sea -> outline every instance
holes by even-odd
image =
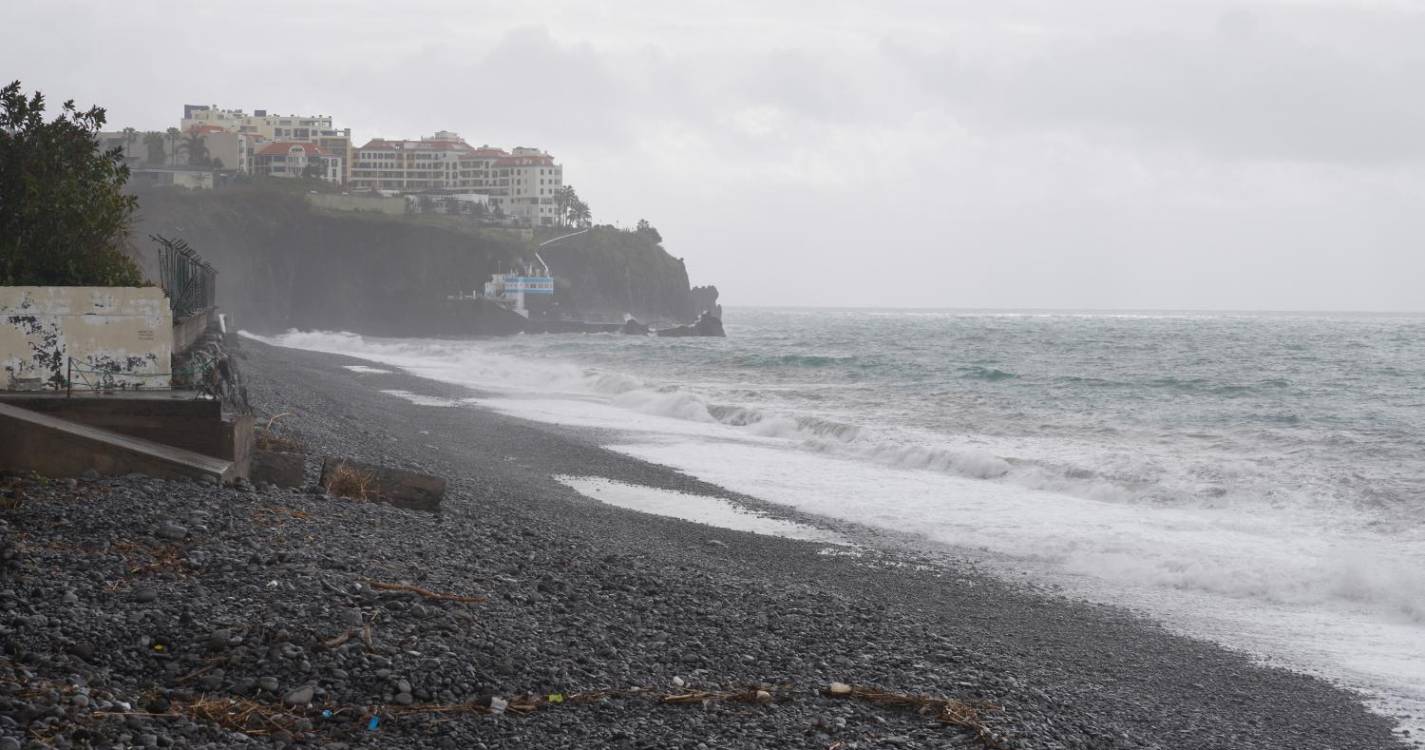
[[[892,531],[968,558],[994,574],[1143,613],[1182,633],[1248,652],[1265,663],[1306,671],[1362,693],[1371,706],[1425,735],[1425,315],[779,309],[734,308],[726,313],[727,338],[661,338],[616,335],[529,335],[483,340],[380,339],[339,332],[294,331],[265,339],[279,345],[346,354],[441,381],[471,386],[481,395],[461,401],[424,400],[434,406],[480,406],[535,421],[606,430],[613,450],[672,467],[730,490],[810,514]]]

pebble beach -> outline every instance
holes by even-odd
[[[698,748],[1404,748],[1407,742],[1351,692],[1167,630],[1134,613],[996,579],[947,553],[853,526],[788,515],[854,542],[850,547],[741,532],[620,509],[580,495],[560,477],[596,477],[768,508],[670,469],[606,450],[599,432],[535,424],[471,407],[426,406],[382,391],[428,396],[432,403],[469,396],[469,390],[396,372],[350,370],[359,360],[243,342],[240,362],[260,424],[281,413],[280,429],[309,450],[307,487],[215,486],[140,477],[0,480],[0,749],[93,747]],[[438,475],[450,482],[440,514],[328,496],[315,485],[321,456],[338,456]]]

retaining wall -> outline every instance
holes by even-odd
[[[76,360],[76,381],[104,382],[115,388],[147,388],[166,389],[171,385],[172,319],[167,299],[158,287],[0,287],[0,390],[38,390],[63,388],[69,373],[69,358]]]

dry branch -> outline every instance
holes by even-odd
[[[347,629],[346,631],[330,639],[322,641],[320,645],[325,649],[329,650],[337,648],[344,644],[352,638],[354,634],[354,629]]]
[[[711,701],[744,702],[753,703],[758,702],[758,691],[754,689],[742,691],[690,691],[664,695],[659,701],[663,703],[676,704],[703,703]]]
[[[464,603],[486,603],[488,599],[482,596],[467,596],[433,591],[407,584],[388,583],[375,581],[368,581],[368,585],[373,589],[385,591],[400,591],[414,593],[431,600],[452,601]]]
[[[956,699],[938,698],[919,695],[881,691],[873,688],[853,687],[850,697],[875,704],[913,710],[923,715],[932,715],[940,722],[972,731],[983,746],[992,750],[1000,750],[1003,746],[999,739],[985,723],[982,718],[982,712],[1001,712],[1001,707],[988,703],[969,703]]]

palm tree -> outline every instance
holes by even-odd
[[[122,131],[125,147],[124,155],[126,159],[130,157],[133,145],[139,140],[139,135],[137,130],[132,127],[125,127]]]
[[[177,127],[169,127],[165,133],[165,137],[169,145],[169,165],[176,164],[176,146],[181,137],[181,133]]]
[[[591,225],[591,212],[589,206],[581,200],[576,199],[570,210],[570,217],[579,227],[587,227]]]
[[[164,157],[164,136],[156,132],[148,132],[144,137],[144,142],[147,152],[147,160],[150,165],[159,165],[163,163]]]
[[[180,150],[187,154],[189,165],[206,165],[209,161],[209,153],[204,136],[195,129],[183,138]]]
[[[577,194],[572,186],[566,185],[556,189],[554,193],[554,199],[556,207],[556,214],[561,225],[568,225],[571,219],[570,212],[572,206],[579,201]]]

